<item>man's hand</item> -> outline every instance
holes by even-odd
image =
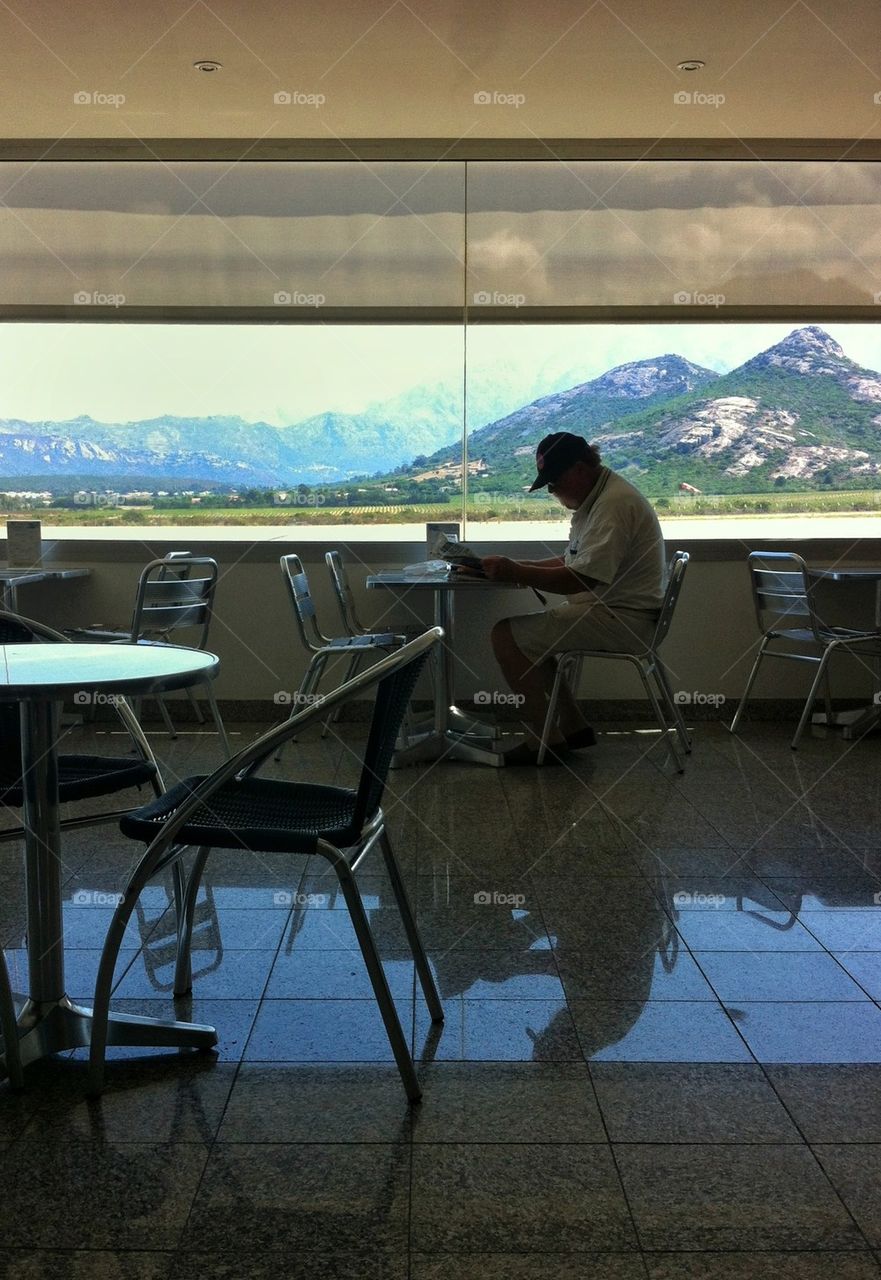
[[[517,582],[520,566],[514,561],[507,557],[501,556],[488,556],[482,558],[481,563],[487,578],[493,581],[510,582]]]

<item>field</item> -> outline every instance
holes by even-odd
[[[45,524],[59,526],[163,526],[190,527],[251,525],[288,526],[292,524],[323,525],[413,524],[433,520],[461,520],[462,500],[455,498],[442,502],[392,506],[329,506],[319,505],[252,507],[244,506],[195,508],[188,506],[136,507],[30,507],[16,511],[7,509],[6,516],[40,517]],[[652,499],[659,516],[691,517],[708,516],[881,513],[881,490],[849,491],[770,492],[765,494],[680,496]],[[561,510],[555,500],[479,493],[469,499],[467,517],[477,521],[561,521]]]

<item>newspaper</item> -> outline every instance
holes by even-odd
[[[485,576],[480,557],[467,545],[452,539],[441,531],[435,539],[432,550],[434,555],[443,560],[453,568],[463,568],[480,576]]]

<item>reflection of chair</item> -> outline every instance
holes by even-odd
[[[102,1087],[111,985],[118,952],[137,897],[156,872],[178,862],[189,845],[199,849],[186,882],[178,939],[178,974],[182,976],[188,961],[193,912],[203,868],[212,847],[267,853],[280,852],[322,856],[338,878],[401,1076],[410,1100],[421,1097],[418,1080],[353,872],[373,846],[380,846],[432,1019],[442,1021],[442,1008],[386,829],[381,803],[394,745],[413,688],[430,648],[443,634],[436,627],[252,743],[210,776],[187,778],[157,800],[122,820],[123,833],[148,845],[115,912],[102,955],[96,988],[90,1060],[92,1092]],[[287,740],[307,724],[369,690],[375,690],[374,708],[357,789],[256,778],[256,770]]]
[[[790,747],[795,749],[807,724],[822,680],[824,684],[827,715],[832,722],[832,707],[828,668],[829,659],[837,652],[851,652],[868,657],[881,657],[881,632],[850,629],[825,625],[817,612],[815,602],[816,582],[812,580],[802,557],[792,552],[752,552],[748,558],[755,612],[762,640],[739,705],[730,726],[731,733],[736,732],[762,661],[766,657],[813,663],[817,669]],[[813,648],[820,653],[808,653],[788,650],[776,651],[768,647],[776,641]]]
[[[538,755],[538,764],[543,763],[549,738],[555,721],[560,687],[563,680],[567,679],[571,688],[577,689],[584,658],[613,659],[628,662],[637,669],[661,732],[664,736],[671,759],[679,772],[684,771],[684,754],[691,751],[690,737],[682,714],[674,698],[667,673],[658,651],[670,628],[689,560],[688,552],[676,551],[671,559],[667,589],[652,639],[645,649],[636,653],[593,650],[574,650],[557,654],[556,671]]]
[[[77,642],[157,644],[187,643],[189,647],[204,650],[207,645],[218,575],[218,565],[211,557],[198,557],[175,551],[167,557],[150,561],[140,574],[131,623],[127,629],[87,628],[70,630],[67,634]],[[211,684],[206,680],[205,690],[212,716],[227,755],[230,747]],[[169,733],[173,738],[176,734],[163,698],[158,696],[158,707]],[[197,635],[183,638],[178,632],[195,631]]]
[[[155,912],[148,915],[139,897],[136,907],[137,926],[142,945],[141,953],[148,982],[158,992],[179,994],[178,985],[185,991],[190,989],[194,981],[217,970],[223,961],[223,945],[212,885],[203,885],[204,897],[194,903],[190,934],[197,940],[199,952],[208,952],[195,974],[190,967],[184,976],[177,972],[178,929],[172,930],[164,926],[167,912],[163,911],[157,926]],[[171,981],[164,978],[161,972],[175,966]],[[175,892],[174,904],[177,913],[178,896]]]

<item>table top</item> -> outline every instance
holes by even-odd
[[[49,580],[59,580],[89,576],[92,570],[85,567],[25,567],[3,566],[0,570],[0,583],[12,583],[21,584],[36,583]]]
[[[87,702],[90,691],[137,695],[164,692],[191,686],[216,675],[220,660],[212,653],[178,646],[158,645],[32,643],[0,645],[0,700],[57,700],[69,695],[84,695],[80,701]]]
[[[835,566],[826,568],[820,567],[807,569],[810,576],[830,581],[843,582],[857,582],[861,581],[874,582],[881,582],[881,567],[860,567]]]
[[[493,588],[519,589],[521,585],[507,582],[499,582],[451,570],[446,574],[434,574],[411,572],[404,570],[385,571],[367,577],[366,584],[368,588],[391,588],[404,586],[415,589],[446,590],[469,590]]]

